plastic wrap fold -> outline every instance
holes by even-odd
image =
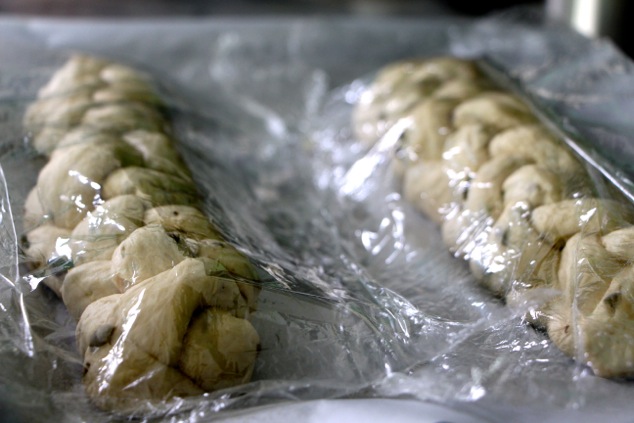
[[[479,21],[445,20],[308,20],[157,22],[56,22],[3,19],[0,28],[8,42],[0,46],[1,67],[0,94],[0,162],[4,176],[0,185],[2,368],[0,375],[3,397],[18,416],[44,420],[113,421],[120,417],[94,408],[81,384],[83,363],[75,339],[76,320],[43,281],[47,274],[30,272],[21,238],[29,232],[29,222],[22,218],[23,206],[47,161],[33,149],[33,136],[22,129],[23,114],[50,77],[75,50],[101,56],[152,74],[172,125],[173,145],[183,159],[201,201],[196,205],[221,237],[256,268],[259,293],[248,318],[261,341],[250,382],[149,404],[152,419],[203,421],[247,413],[252,407],[288,401],[350,397],[414,398],[473,410],[493,421],[571,418],[591,420],[609,410],[615,421],[625,421],[631,413],[632,383],[597,377],[590,368],[562,353],[545,333],[533,330],[524,320],[534,303],[521,301],[511,308],[476,283],[469,267],[446,250],[438,224],[420,214],[402,195],[393,159],[407,122],[397,122],[372,146],[353,135],[353,112],[380,67],[397,60],[415,57],[450,56],[479,59],[490,67],[492,80],[528,100],[555,133],[592,191],[614,199],[626,210],[630,204],[631,123],[626,113],[634,97],[632,64],[607,42],[592,42],[557,27],[549,27],[516,13]]]

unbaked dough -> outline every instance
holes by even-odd
[[[252,375],[260,338],[248,318],[257,306],[259,276],[247,258],[225,240],[216,227],[201,210],[199,195],[190,173],[176,149],[162,105],[147,77],[128,67],[79,54],[71,58],[40,91],[37,100],[28,108],[24,120],[36,150],[49,157],[25,203],[25,256],[37,276],[62,298],[71,316],[77,320],[77,343],[84,363],[86,391],[94,404],[106,410],[139,416],[176,397],[195,395],[248,382]]]
[[[582,162],[538,120],[520,98],[495,86],[472,62],[453,58],[435,58],[401,62],[384,68],[363,94],[355,111],[353,123],[358,139],[369,144],[376,142],[400,119],[408,119],[408,124],[393,160],[397,174],[402,176],[403,196],[431,219],[441,224],[443,240],[455,255],[466,260],[476,278],[517,310],[524,310],[527,322],[546,329],[552,341],[563,351],[591,367],[597,375],[608,377],[634,377],[634,296],[631,286],[634,276],[634,208],[624,199],[604,198],[596,193]],[[424,89],[414,89],[420,83]]]

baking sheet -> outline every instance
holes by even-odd
[[[634,97],[632,64],[607,42],[592,42],[556,27],[533,26],[527,15],[514,13],[480,21],[312,19],[139,21],[77,21],[0,18],[0,104],[2,140],[0,160],[7,183],[3,188],[2,254],[3,294],[2,354],[2,391],[11,409],[30,418],[107,421],[113,417],[90,409],[81,391],[79,358],[72,355],[72,324],[51,295],[33,297],[17,276],[14,253],[21,229],[20,206],[42,163],[25,152],[20,124],[22,109],[70,49],[99,54],[145,69],[157,77],[172,102],[177,132],[186,135],[181,148],[204,192],[213,192],[226,202],[208,201],[206,212],[222,215],[226,231],[270,277],[271,285],[262,299],[265,312],[257,324],[302,346],[278,343],[266,350],[249,395],[240,400],[223,402],[219,396],[182,407],[188,418],[201,421],[237,413],[256,419],[259,411],[250,407],[317,398],[358,397],[414,398],[468,409],[493,421],[571,420],[590,421],[607,414],[612,421],[627,421],[631,411],[632,383],[597,379],[554,348],[543,334],[534,332],[487,293],[476,288],[468,271],[444,250],[437,227],[416,214],[395,195],[386,166],[379,157],[365,180],[350,168],[365,154],[352,138],[348,123],[355,96],[379,66],[402,57],[445,54],[486,58],[501,67],[571,134],[577,136],[589,155],[614,171],[628,189],[632,126],[624,112]],[[313,339],[307,320],[332,329],[330,337]],[[28,334],[33,327],[46,342],[33,344]],[[396,324],[371,328],[364,316],[374,322]],[[382,354],[363,354],[378,349]]]

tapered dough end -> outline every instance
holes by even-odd
[[[403,185],[403,190],[405,198],[426,215],[438,224],[442,223],[453,198],[453,194],[450,185],[450,181],[446,171],[441,162],[425,162],[413,166],[407,169],[404,176]]]
[[[547,327],[547,332],[550,338],[553,342],[562,352],[571,357],[576,357],[576,330],[572,320],[571,309],[564,301],[553,300],[548,308]]]

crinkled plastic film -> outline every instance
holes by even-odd
[[[391,160],[403,124],[397,124],[371,149],[352,135],[352,110],[372,78],[359,79],[400,58],[447,55],[482,59],[503,73],[553,124],[575,138],[574,145],[599,166],[585,166],[593,188],[605,195],[619,195],[605,175],[627,188],[628,168],[618,150],[627,146],[629,124],[625,116],[600,113],[602,102],[628,102],[632,65],[608,44],[590,42],[559,28],[533,27],[514,15],[482,21],[307,21],[160,23],[115,24],[106,22],[65,25],[43,21],[4,21],[2,26],[15,47],[2,46],[3,141],[0,159],[7,186],[2,217],[3,278],[2,305],[2,390],[17,414],[33,419],[117,420],[119,415],[98,410],[87,398],[82,381],[82,361],[75,340],[75,321],[54,294],[28,273],[23,254],[16,249],[26,231],[21,209],[45,162],[23,138],[22,115],[38,91],[69,56],[68,50],[80,50],[130,65],[153,76],[173,128],[174,142],[202,199],[200,208],[226,240],[257,268],[259,292],[256,309],[248,316],[261,341],[250,383],[152,405],[148,418],[202,421],[281,401],[350,397],[410,397],[452,405],[475,404],[493,420],[531,421],[537,416],[598,416],[608,407],[616,418],[630,413],[630,383],[600,378],[559,351],[544,333],[533,330],[523,320],[528,303],[510,308],[476,283],[468,267],[445,250],[437,223],[425,218],[401,196]]]
[[[618,305],[628,309],[629,244],[623,237],[631,223],[631,186],[628,161],[629,125],[614,105],[629,95],[629,84],[622,84],[631,70],[630,61],[607,44],[595,43],[600,50],[592,53],[563,33],[545,43],[539,34],[525,29],[511,14],[511,22],[495,21],[455,32],[453,48],[440,57],[430,54],[385,64],[377,73],[352,83],[333,96],[333,103],[346,103],[355,134],[341,136],[340,142],[352,138],[352,147],[366,151],[348,162],[341,161],[341,175],[334,178],[346,205],[363,209],[375,218],[357,230],[366,252],[376,257],[376,274],[426,313],[449,308],[455,317],[469,310],[482,312],[480,324],[468,325],[454,344],[432,359],[432,365],[414,369],[409,376],[392,378],[386,390],[445,401],[456,398],[486,402],[502,399],[522,414],[530,401],[550,406],[597,410],[594,395],[611,383],[617,396],[627,396],[631,345],[629,313],[614,312]],[[491,302],[475,300],[457,307],[451,302],[478,290],[485,286],[492,298],[503,298],[505,310],[493,308]],[[437,249],[451,250],[454,264],[440,262]],[[539,209],[535,204],[553,202],[563,194],[561,203]],[[607,413],[618,419],[624,403]],[[573,365],[554,345],[582,364]],[[344,109],[326,113],[329,120]],[[575,235],[567,246],[556,244]],[[617,378],[612,382],[602,380],[596,375]],[[549,167],[562,178],[553,179]],[[567,225],[574,233],[562,234]],[[420,279],[410,279],[412,270]]]

